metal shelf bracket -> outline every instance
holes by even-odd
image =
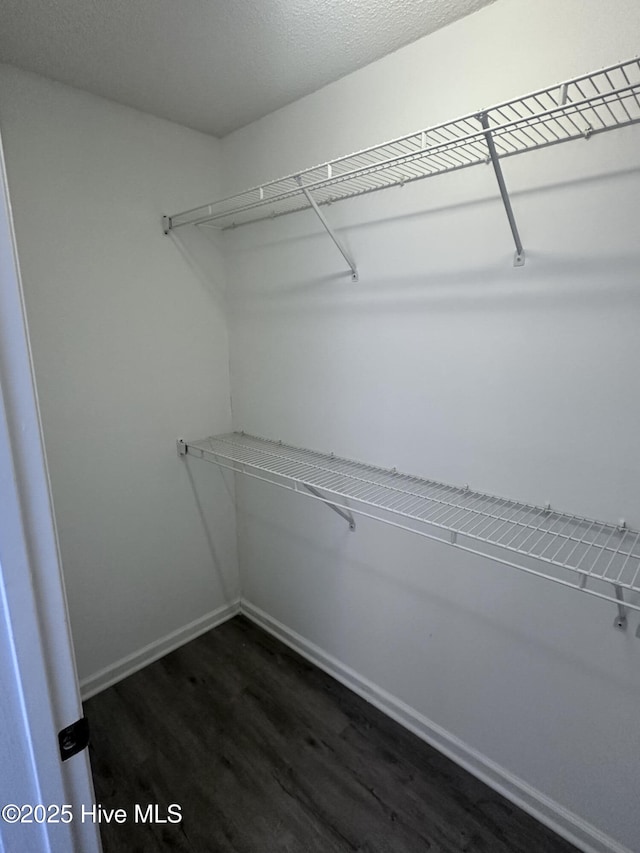
[[[480,112],[478,116],[484,131],[485,138],[489,153],[500,191],[503,203],[512,233],[516,249],[513,264],[516,267],[523,266],[525,262],[525,253],[514,216],[510,200],[504,179],[498,153],[497,153],[489,123],[489,118],[486,112]]]
[[[169,234],[169,232],[172,228],[171,217],[166,215],[162,215],[162,224],[163,232],[165,236]]]
[[[304,185],[301,177],[297,175],[296,180],[301,190],[323,226],[346,261],[351,271],[351,280],[356,283],[359,279],[358,271],[355,263],[333,230],[320,209],[317,203],[309,191]]]
[[[615,596],[618,601],[617,608],[618,606],[618,614],[614,622],[614,627],[623,630],[625,630],[627,626],[627,612],[624,601],[624,596],[621,587],[614,583]],[[639,625],[637,636],[640,636],[640,627]]]
[[[188,447],[186,443],[183,439],[179,438],[176,443],[178,456],[182,457],[186,456],[188,451]]]
[[[300,484],[310,493],[319,499],[328,507],[344,519],[348,523],[350,531],[355,531],[356,527],[356,523],[353,515],[349,512],[340,508],[322,495],[318,490],[306,483]]]

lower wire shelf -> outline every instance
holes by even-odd
[[[408,474],[240,433],[229,433],[195,441],[178,441],[178,454],[201,458],[238,473],[273,484],[323,502],[340,514],[355,529],[354,514],[371,518],[421,536],[448,544],[522,571],[615,603],[617,607],[616,627],[625,629],[627,607],[640,612],[640,531],[633,531],[624,525],[592,520],[550,508],[531,505],[429,480]]]

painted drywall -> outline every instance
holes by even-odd
[[[640,356],[639,245],[640,152],[637,127],[512,159],[503,166],[528,256],[525,268],[512,268],[513,246],[492,171],[482,167],[333,206],[326,211],[359,264],[360,282],[352,285],[341,258],[310,212],[237,229],[224,236],[230,286],[230,343],[234,428],[503,495],[640,526],[640,377],[635,367]],[[395,697],[551,803],[563,829],[591,839],[594,850],[637,849],[640,648],[634,615],[625,634],[612,628],[615,610],[605,603],[362,519],[354,534],[333,513],[266,485],[238,478],[239,556],[244,597],[272,620]],[[222,144],[228,193],[477,109],[637,54],[640,7],[630,0],[543,0],[537,3],[499,2],[227,137]]]
[[[79,677],[83,681],[237,599],[238,591],[233,495],[230,480],[177,459],[175,438],[209,433],[230,426],[228,348],[221,260],[216,245],[208,241],[203,253],[196,234],[182,239],[162,235],[160,217],[219,190],[219,142],[204,135],[3,65],[0,71],[0,117],[50,473]]]

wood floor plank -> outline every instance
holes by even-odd
[[[243,617],[237,617],[89,700],[84,707],[93,733],[90,750],[97,798],[105,809],[124,808],[132,817],[135,805],[158,804],[161,815],[172,802],[183,807],[181,824],[101,824],[105,853],[273,853],[498,853],[576,853],[574,848],[425,743]]]

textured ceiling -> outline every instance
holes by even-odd
[[[493,1],[486,0],[233,0],[0,0],[0,60],[220,137]]]

